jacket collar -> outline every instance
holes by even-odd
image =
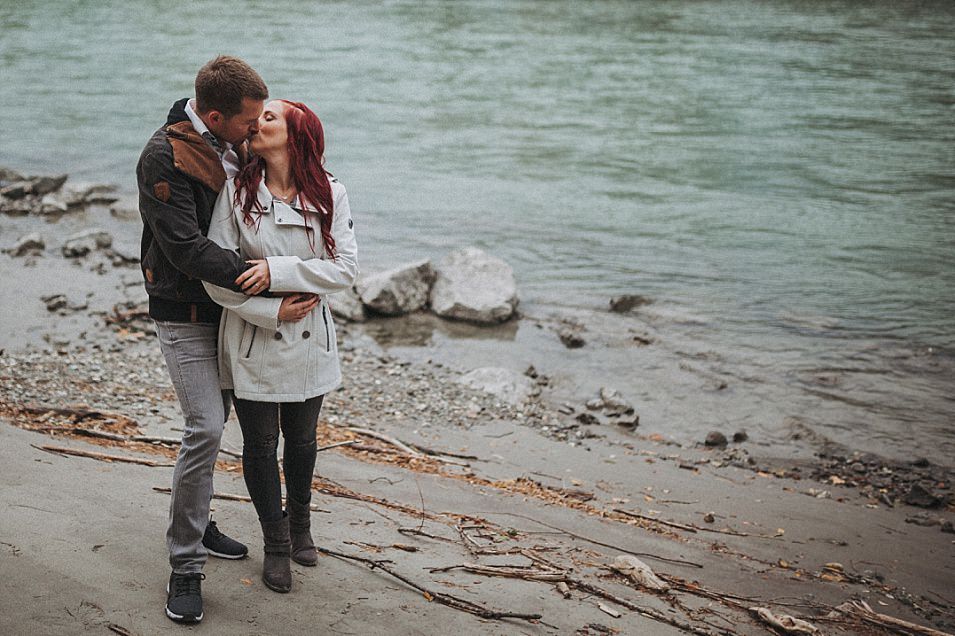
[[[224,184],[226,177],[219,155],[199,133],[195,130],[187,117],[186,120],[166,126],[167,138],[172,148],[175,167],[184,173],[198,180],[215,192],[219,192]]]

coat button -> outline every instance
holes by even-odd
[[[308,339],[310,336],[310,332],[306,330],[307,331],[304,331],[302,335],[303,339]]]
[[[282,333],[277,331],[274,336],[274,339],[277,340],[282,340]]]

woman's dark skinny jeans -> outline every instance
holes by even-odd
[[[311,485],[316,457],[316,426],[324,395],[299,403],[262,402],[234,399],[234,405],[243,435],[243,449],[242,458],[245,483],[261,522],[279,521],[282,517],[281,485],[276,454],[279,428],[284,438],[283,468],[288,498],[302,504],[309,504],[311,496]]]

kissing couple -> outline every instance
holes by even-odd
[[[291,560],[303,566],[316,566],[317,554],[310,531],[311,484],[316,458],[316,426],[325,395],[339,385],[341,377],[334,323],[327,296],[352,286],[358,274],[357,248],[346,188],[324,168],[325,137],[321,120],[303,103],[281,99],[269,100],[268,88],[254,69],[237,57],[219,56],[202,66],[195,79],[195,96],[175,102],[164,125],[150,137],[136,168],[142,222],[141,269],[163,356],[184,417],[182,442],[173,473],[167,542],[171,569],[164,612],[175,622],[194,623],[203,620],[201,585],[207,555],[240,560],[248,555],[246,546],[224,534],[210,518],[214,466],[226,420],[233,404],[243,436],[242,462],[244,478],[261,526],[264,549],[262,580],[272,591],[291,591]],[[277,455],[279,429],[284,439],[282,468],[286,489],[284,506]]]

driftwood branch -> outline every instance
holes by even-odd
[[[37,449],[54,454],[63,455],[69,455],[95,459],[100,461],[129,463],[143,465],[153,467],[173,467],[174,463],[163,462],[142,458],[114,455],[66,447],[51,446],[47,445],[39,446],[30,444]]]
[[[951,634],[913,623],[884,614],[876,612],[864,601],[849,601],[838,606],[830,613],[829,617],[840,614],[858,618],[865,622],[897,633],[914,634],[929,636],[952,636]]]
[[[321,547],[316,547],[318,551],[337,558],[359,562],[364,564],[373,570],[377,569],[386,573],[422,593],[426,600],[431,601],[490,620],[513,619],[532,621],[540,620],[542,616],[538,614],[491,610],[479,604],[448,594],[431,590],[413,581],[392,569],[384,562],[353,555],[342,553]]]
[[[250,496],[237,494],[214,492],[211,498],[216,499],[249,503],[253,502],[252,501]],[[165,487],[157,487],[153,486],[152,490],[159,493],[167,494],[171,494],[171,488]],[[310,504],[310,511],[317,512],[330,513],[330,510],[322,509],[314,503]],[[285,500],[283,497],[283,504]]]
[[[422,453],[412,448],[406,444],[395,438],[369,429],[357,427],[346,427],[349,431],[379,440],[389,444],[409,455],[413,457],[421,457]]]

